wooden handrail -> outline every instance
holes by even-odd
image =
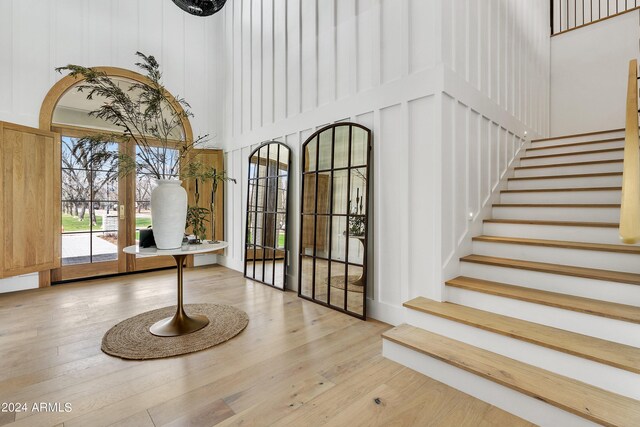
[[[631,244],[640,241],[640,155],[639,142],[640,138],[638,126],[638,63],[636,58],[629,62],[628,84],[626,114],[625,141],[624,153],[622,195],[620,218],[619,234],[623,243]]]

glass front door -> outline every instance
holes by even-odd
[[[119,219],[120,193],[118,174],[113,155],[100,155],[100,152],[113,153],[119,151],[119,144],[112,142],[106,142],[102,145],[89,148],[81,142],[81,137],[71,132],[64,132],[61,138],[62,148],[61,159],[62,163],[61,214],[61,245],[62,267],[58,279],[65,280],[96,274],[110,274],[117,273],[120,254],[118,242],[121,237],[120,223]]]

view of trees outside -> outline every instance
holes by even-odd
[[[103,261],[117,259],[118,203],[118,188],[117,169],[112,156],[96,156],[92,150],[101,150],[117,152],[119,146],[115,143],[105,143],[103,147],[90,148],[78,142],[78,138],[63,136],[61,157],[62,165],[62,251],[63,265]]]
[[[67,265],[117,260],[118,254],[118,173],[115,157],[100,155],[96,151],[118,152],[118,143],[105,143],[102,147],[94,145],[88,146],[80,143],[79,138],[63,136],[62,141],[62,264]],[[136,200],[135,210],[136,214],[136,241],[139,234],[137,230],[151,226],[151,193],[156,185],[152,173],[142,169],[136,175],[136,186],[135,190]],[[179,154],[177,150],[159,150],[157,158],[165,160],[165,164],[171,164],[175,156]]]

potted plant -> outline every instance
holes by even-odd
[[[236,180],[227,176],[226,171],[218,172],[216,168],[205,165],[198,161],[188,163],[181,175],[184,178],[188,178],[195,179],[195,205],[188,208],[186,228],[191,227],[193,233],[196,237],[196,243],[206,240],[206,226],[203,222],[210,222],[211,228],[212,243],[217,243],[215,232],[215,202],[218,185],[223,182],[231,181],[235,184]],[[198,182],[204,182],[212,182],[211,201],[209,208],[203,208],[199,207],[199,200],[200,196]],[[209,216],[210,220],[205,218]]]
[[[112,164],[120,176],[135,172],[147,174],[155,178],[157,185],[151,195],[151,211],[155,242],[159,249],[173,249],[181,246],[187,215],[187,195],[179,180],[181,164],[194,161],[192,151],[205,143],[208,139],[207,134],[189,141],[185,136],[183,124],[188,118],[193,116],[185,99],[174,96],[166,90],[161,80],[160,66],[154,57],[136,51],[140,61],[135,64],[146,78],[146,82],[121,82],[98,70],[73,64],[57,68],[58,72],[68,71],[70,76],[83,79],[76,87],[77,91],[85,93],[88,100],[99,98],[104,100],[101,106],[90,112],[90,116],[102,119],[120,129],[121,131],[81,137],[74,149],[88,151],[97,162],[106,157],[113,160]],[[135,155],[107,151],[105,142],[123,142],[132,141],[135,146]]]

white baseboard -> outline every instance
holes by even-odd
[[[3,293],[19,291],[31,289],[35,289],[39,287],[39,277],[37,273],[32,273],[34,274],[30,274],[1,279],[0,280],[0,293]]]

